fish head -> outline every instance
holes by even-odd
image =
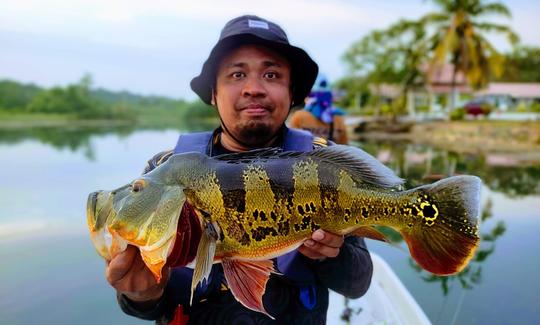
[[[157,178],[147,174],[113,191],[100,191],[89,194],[87,205],[87,220],[92,240],[99,254],[108,261],[126,248],[128,244],[137,246],[145,263],[159,280],[161,276],[161,270],[173,248],[180,214],[185,198],[182,186],[178,184],[164,184]]]
[[[144,262],[154,274],[158,282],[161,275],[161,271],[173,249],[177,235],[179,220],[186,198],[184,191],[185,185],[198,177],[197,171],[204,170],[206,156],[198,153],[186,153],[172,156],[166,161],[148,173],[123,186],[111,191],[98,191],[90,194],[87,203],[87,220],[92,240],[99,254],[108,261],[126,248],[128,244],[138,247]]]

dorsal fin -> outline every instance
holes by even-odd
[[[251,163],[266,159],[281,159],[301,157],[313,157],[336,165],[350,172],[356,178],[368,184],[379,187],[388,188],[393,188],[403,184],[404,181],[400,178],[390,169],[373,157],[364,151],[355,147],[343,145],[333,145],[331,146],[316,149],[310,152],[284,151],[279,148],[266,148],[236,153],[220,155],[212,158],[219,160],[234,163]]]
[[[306,155],[332,163],[350,172],[354,177],[358,177],[361,181],[378,187],[389,188],[397,187],[403,184],[404,180],[398,177],[392,170],[364,151],[355,147],[343,145],[334,145],[329,147],[320,148],[308,153]]]
[[[271,159],[279,158],[283,151],[281,148],[275,147],[270,147],[268,148],[256,149],[248,151],[242,152],[231,153],[223,154],[213,157],[213,159],[224,161],[235,162],[252,162],[252,160],[264,159],[268,159],[273,158]]]

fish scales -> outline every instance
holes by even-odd
[[[390,211],[397,211],[400,204],[399,196],[387,193],[365,190],[359,180],[355,180],[347,171],[339,169],[332,165],[316,161],[312,158],[296,157],[293,163],[285,164],[281,161],[272,160],[246,164],[231,164],[227,162],[217,162],[208,167],[214,170],[208,176],[199,178],[206,181],[197,182],[192,193],[193,197],[188,196],[197,208],[208,212],[217,223],[224,237],[217,245],[217,256],[235,256],[239,258],[249,258],[264,259],[275,257],[285,250],[305,239],[308,234],[320,228],[340,234],[345,234],[361,224],[370,224],[376,221],[383,225],[391,226],[397,215],[386,213]],[[226,202],[224,210],[219,208]]]

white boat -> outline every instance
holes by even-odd
[[[430,321],[422,309],[391,268],[381,257],[374,253],[370,253],[373,261],[373,275],[371,284],[367,293],[359,299],[349,300],[348,303],[350,324],[365,324],[430,325]],[[343,324],[347,323],[341,317],[346,308],[344,297],[334,292],[330,292],[330,302],[329,306],[327,324]]]

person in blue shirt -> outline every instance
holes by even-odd
[[[289,127],[294,128],[307,130],[315,135],[321,137],[339,144],[348,144],[348,138],[346,126],[344,118],[344,112],[333,104],[333,94],[328,79],[323,74],[319,74],[312,89],[305,102],[305,106],[303,110],[299,110],[293,113],[289,120]]]

